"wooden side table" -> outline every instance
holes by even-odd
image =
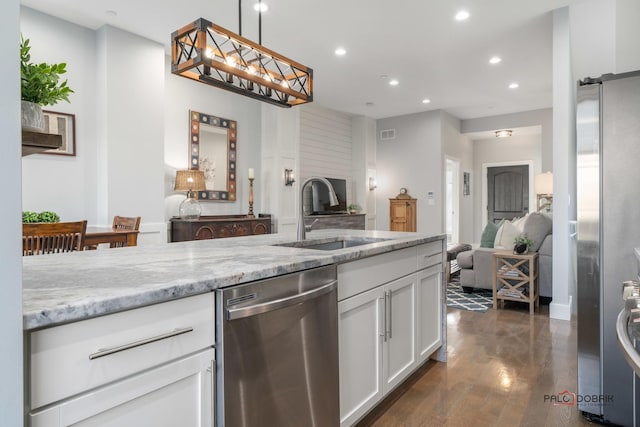
[[[539,308],[539,258],[537,252],[531,252],[524,254],[516,254],[511,251],[496,251],[493,255],[493,307],[497,310],[497,304],[499,300],[503,302],[506,300],[512,301],[525,302],[529,304],[529,308],[530,314],[534,314],[535,308]]]

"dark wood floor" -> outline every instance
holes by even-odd
[[[576,342],[576,321],[570,322],[548,319],[548,306],[541,306],[540,312],[530,317],[526,304],[513,303],[497,310],[489,309],[485,314],[449,308],[447,317],[448,341],[448,363],[430,361],[362,421],[357,426],[466,426],[582,426],[589,425],[575,406],[557,406],[545,400],[545,395],[552,395],[567,390],[575,392],[577,387]]]

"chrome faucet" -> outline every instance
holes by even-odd
[[[335,206],[339,204],[337,196],[333,187],[327,179],[320,177],[309,177],[300,185],[300,199],[299,201],[300,205],[298,222],[297,237],[298,240],[305,240],[307,231],[311,231],[312,226],[318,221],[318,219],[314,220],[309,226],[304,223],[304,203],[303,196],[306,185],[315,181],[323,183],[329,188],[329,203],[331,206]]]

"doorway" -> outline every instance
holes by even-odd
[[[531,206],[535,206],[535,196],[533,188],[533,160],[521,161],[483,164],[482,184],[482,224],[483,228],[490,221],[495,223],[504,218],[509,219],[523,216],[528,213]]]
[[[455,242],[459,242],[459,180],[460,162],[456,159],[445,156],[445,230],[447,237],[447,243]]]

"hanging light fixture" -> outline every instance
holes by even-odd
[[[205,19],[201,18],[172,33],[172,73],[223,89],[283,107],[289,107],[313,101],[313,70],[301,64],[262,46],[261,41],[261,10],[259,10],[259,42],[257,43],[242,37],[241,20],[241,0],[239,0],[239,34],[234,33]]]

